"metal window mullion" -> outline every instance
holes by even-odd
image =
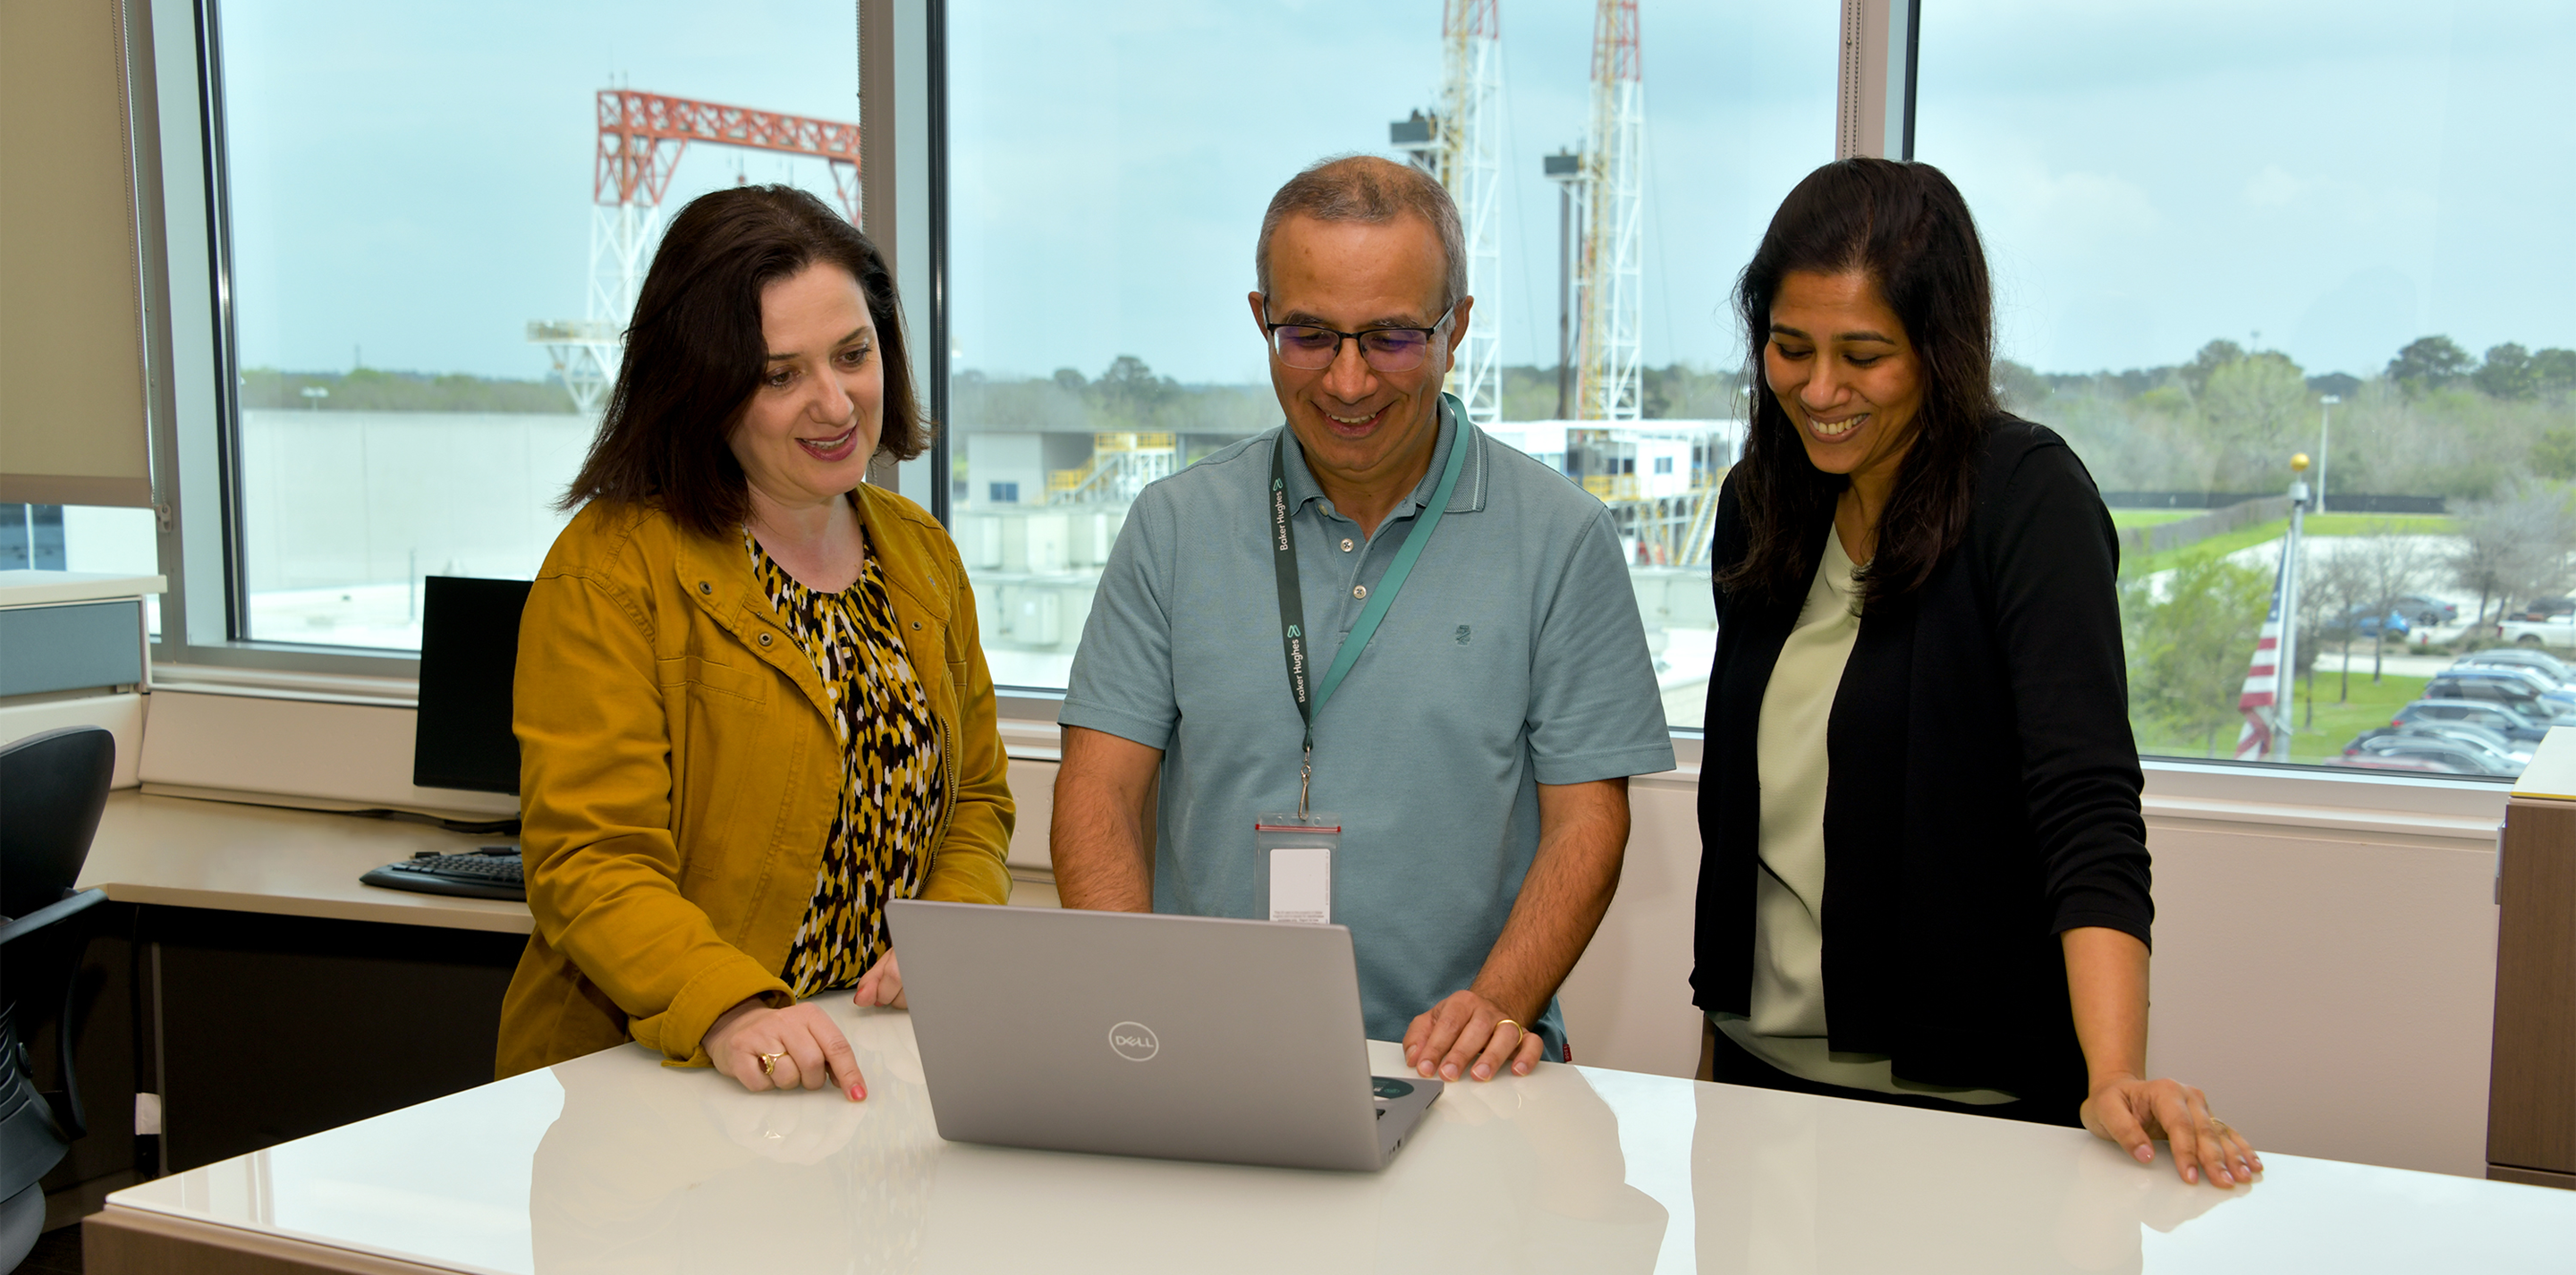
[[[1913,146],[1914,83],[1919,43],[1919,0],[1843,0],[1839,42],[1840,67],[1835,155],[1838,159],[1864,155],[1911,159]]]
[[[229,220],[228,147],[218,0],[199,0],[199,76],[206,159],[208,214],[208,251],[212,274],[216,381],[214,422],[222,532],[221,596],[225,607],[224,635],[228,642],[248,641],[249,603],[240,421],[240,380]]]

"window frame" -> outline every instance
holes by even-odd
[[[239,424],[228,215],[219,0],[121,0],[128,12],[133,144],[148,316],[152,466],[156,482],[160,567],[170,582],[151,655],[155,682],[209,690],[383,704],[416,691],[417,653],[248,639]],[[945,421],[948,405],[949,260],[945,0],[857,0],[865,217],[911,302],[932,419]],[[2317,766],[2140,756],[2151,800],[2483,816],[2509,789],[2509,781],[2470,776],[2346,775]],[[1913,152],[1919,0],[1843,0],[1836,154]],[[1015,754],[1046,755],[1062,700],[1062,688],[1000,686],[996,701]],[[942,429],[921,458],[871,473],[899,490],[914,490],[943,525],[952,519],[950,435]],[[1700,729],[1672,727],[1680,768],[1695,775],[1703,750]]]

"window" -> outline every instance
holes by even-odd
[[[1276,187],[1313,160],[1358,150],[1402,158],[1405,140],[1435,137],[1443,86],[1442,5],[1399,6],[1358,25],[1289,0],[1223,5],[1072,6],[1035,0],[948,0],[950,520],[977,589],[985,649],[997,684],[1062,688],[1103,563],[1143,485],[1281,421],[1260,336],[1244,309],[1259,218]],[[1485,358],[1498,372],[1477,402],[1498,405],[1495,435],[1564,472],[1614,508],[1672,723],[1699,725],[1715,631],[1704,546],[1693,516],[1741,442],[1740,343],[1723,298],[1782,192],[1833,152],[1837,16],[1831,6],[1648,6],[1640,33],[1645,108],[1636,184],[1642,199],[1635,390],[1616,421],[1582,405],[1579,376],[1559,377],[1560,175],[1587,144],[1594,6],[1501,5],[1499,93],[1489,121],[1497,167],[1495,252],[1476,267],[1477,325],[1499,336]],[[1474,399],[1472,376],[1453,371],[1449,389]]]
[[[2342,757],[2406,709],[2460,654],[2499,643],[2572,655],[2567,622],[2518,623],[2567,591],[2576,532],[2567,483],[2576,472],[2576,315],[2562,303],[2576,283],[2561,212],[2576,195],[2576,134],[2565,128],[2560,70],[2576,53],[2576,9],[2459,3],[2265,4],[2192,10],[2140,0],[2062,7],[1990,2],[1935,6],[1922,27],[1915,154],[1951,175],[1978,214],[1999,287],[2000,389],[2014,410],[2062,431],[2092,471],[2122,531],[2134,726],[2143,753],[2231,758],[2247,723],[2239,704],[2283,557],[2293,453],[2307,453],[2321,508],[2306,515],[2291,622],[2296,676],[2285,755],[2409,772],[2516,772],[2530,739],[2480,736],[2454,755]],[[2535,687],[2522,703],[2576,707],[2570,692]]]
[[[824,156],[660,140],[668,185],[621,202],[612,182],[601,205],[594,182],[607,93],[638,95],[673,117],[706,102],[834,122],[857,119],[852,7],[802,0],[747,9],[597,0],[541,6],[346,6],[306,0],[223,0],[218,23],[239,478],[239,563],[249,606],[237,636],[264,641],[416,650],[420,579],[429,574],[530,577],[566,518],[551,508],[585,452],[633,289],[616,249],[623,234],[639,244],[633,278],[649,260],[661,214],[712,188],[743,182],[790,182],[840,202],[844,171]]]

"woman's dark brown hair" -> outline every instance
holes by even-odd
[[[619,374],[588,456],[557,507],[570,509],[591,501],[655,502],[691,532],[720,537],[739,525],[747,512],[746,478],[727,442],[768,362],[760,309],[763,289],[819,263],[837,264],[857,280],[876,330],[883,377],[881,452],[910,460],[927,447],[931,425],[921,417],[912,383],[893,276],[884,258],[865,235],[811,194],[787,185],[721,189],[692,200],[672,220],[649,267],[626,338]]]
[[[1737,284],[1737,305],[1750,342],[1748,369],[1753,392],[1752,418],[1735,482],[1747,548],[1742,560],[1720,565],[1716,581],[1728,592],[1776,603],[1804,597],[1816,568],[1809,540],[1830,515],[1848,480],[1812,466],[1792,420],[1766,382],[1764,355],[1773,300],[1789,273],[1864,274],[1903,325],[1920,362],[1924,384],[1913,437],[1877,529],[1877,552],[1858,582],[1863,606],[1900,598],[1919,588],[1963,537],[1971,508],[1975,459],[1998,409],[1992,385],[1992,304],[1986,260],[1968,208],[1951,181],[1930,165],[1863,157],[1837,161],[1813,171],[1786,198]]]

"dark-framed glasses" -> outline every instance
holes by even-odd
[[[1367,365],[1380,372],[1406,372],[1422,366],[1433,340],[1454,314],[1454,305],[1429,327],[1380,327],[1357,331],[1342,331],[1304,323],[1265,323],[1269,342],[1283,365],[1302,370],[1321,370],[1331,366],[1345,340],[1357,342]]]

